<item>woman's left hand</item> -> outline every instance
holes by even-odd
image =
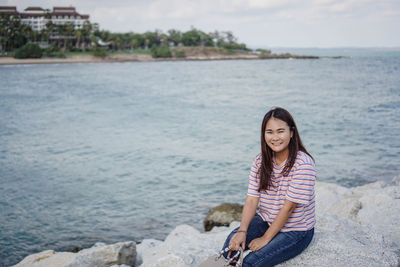
[[[253,239],[248,246],[252,251],[256,251],[260,249],[269,243],[265,238],[261,237],[259,238]]]

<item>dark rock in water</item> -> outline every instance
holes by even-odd
[[[64,251],[69,252],[76,253],[84,249],[85,248],[79,247],[72,247],[68,248]]]
[[[208,214],[204,220],[203,224],[204,224],[205,231],[209,231],[215,226],[229,226],[230,223],[234,221],[241,221],[242,211],[244,206],[240,204],[236,204],[224,203],[212,209]]]

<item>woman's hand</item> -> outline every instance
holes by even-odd
[[[229,257],[232,251],[236,251],[240,249],[239,248],[241,245],[244,250],[245,246],[246,238],[246,233],[244,232],[237,232],[231,239],[229,243],[229,248],[231,249],[229,253],[228,252],[228,257]]]
[[[250,243],[248,247],[253,251],[256,251],[260,249],[269,243],[266,238],[262,237],[254,239],[250,242]]]

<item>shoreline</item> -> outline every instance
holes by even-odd
[[[321,57],[313,56],[302,56],[285,54],[281,55],[271,55],[265,56],[253,54],[216,55],[198,55],[181,58],[171,57],[173,58],[152,58],[151,55],[141,54],[117,54],[115,55],[110,55],[103,58],[90,55],[72,55],[65,58],[58,58],[46,57],[35,59],[34,58],[28,59],[16,59],[10,56],[4,57],[0,57],[0,65],[11,65],[34,64],[60,64],[83,63],[107,63],[130,62],[154,62],[177,61],[200,61],[223,60],[253,60],[276,59],[318,59]]]

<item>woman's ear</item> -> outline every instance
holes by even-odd
[[[290,130],[290,138],[292,138],[294,133],[294,128],[293,126]]]

